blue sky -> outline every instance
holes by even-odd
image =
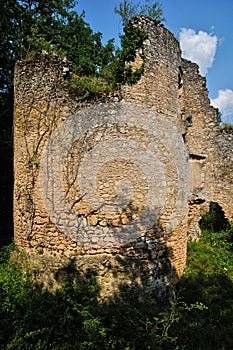
[[[160,0],[166,21],[165,25],[176,37],[180,42],[184,57],[189,59],[199,64],[201,74],[207,78],[207,86],[209,90],[209,97],[213,105],[219,108],[223,114],[222,119],[227,122],[233,123],[233,0]],[[100,31],[103,35],[103,44],[110,38],[115,38],[117,45],[119,42],[119,35],[122,31],[121,21],[119,16],[114,13],[114,7],[120,2],[117,0],[79,0],[77,8],[78,14],[85,10],[85,20],[95,32]]]

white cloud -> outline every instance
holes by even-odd
[[[213,64],[217,46],[218,39],[216,35],[205,33],[207,32],[200,31],[197,33],[192,29],[182,28],[180,34],[179,39],[183,57],[196,63],[199,65],[201,75],[205,76],[208,70]]]
[[[219,90],[218,93],[218,97],[214,99],[211,100],[211,103],[214,107],[219,109],[222,114],[222,121],[225,122],[233,124],[233,92],[231,89],[227,89],[225,90]]]

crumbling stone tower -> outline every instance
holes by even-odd
[[[232,134],[223,135],[217,123],[216,111],[210,106],[204,79],[198,73],[197,65],[182,59],[179,44],[172,34],[162,25],[146,17],[140,17],[131,22],[148,33],[148,38],[144,41],[145,65],[144,75],[134,86],[124,86],[118,94],[103,97],[91,102],[85,103],[75,100],[68,91],[70,70],[68,62],[54,55],[43,54],[29,61],[18,62],[15,74],[15,110],[14,131],[15,153],[14,222],[16,243],[21,250],[27,251],[32,266],[50,266],[50,272],[63,266],[73,259],[78,270],[85,275],[92,270],[101,286],[103,296],[130,292],[139,298],[166,300],[172,296],[172,285],[182,273],[185,266],[188,231],[194,239],[198,234],[198,225],[201,204],[213,201],[220,203],[229,219],[232,214],[232,178],[228,178],[232,171]],[[132,66],[136,67],[142,63],[139,53]],[[52,274],[47,273],[50,285],[56,283]]]

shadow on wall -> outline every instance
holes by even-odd
[[[133,300],[137,303],[141,302],[150,301],[150,306],[152,309],[152,301],[156,305],[164,307],[172,303],[174,296],[174,284],[178,281],[181,271],[176,271],[186,263],[182,260],[186,251],[186,240],[184,239],[178,250],[169,242],[170,236],[159,219],[161,214],[159,208],[156,212],[144,207],[146,215],[141,220],[133,219],[133,214],[141,214],[134,209],[132,213],[132,209],[127,212],[131,230],[127,230],[128,224],[124,224],[119,221],[118,226],[114,227],[110,219],[105,229],[105,235],[100,235],[98,230],[100,226],[87,225],[83,231],[77,232],[77,234],[89,240],[85,242],[90,245],[89,250],[84,250],[76,251],[76,257],[70,261],[70,265],[73,269],[80,270],[85,274],[90,271],[95,275],[97,279],[103,283],[103,297],[115,294],[115,300],[120,294],[120,300],[124,295],[126,300]],[[43,283],[45,280],[48,286],[51,290],[56,283],[52,277],[50,281],[45,276],[39,280]],[[110,238],[114,240],[112,246],[108,246]],[[53,267],[57,265],[55,260],[51,265],[54,272]],[[146,233],[142,234],[142,227]],[[176,259],[173,265],[174,254]],[[43,253],[42,256],[42,263],[46,265],[43,261]],[[64,276],[67,270],[65,267]],[[38,250],[43,248],[41,245]],[[180,255],[176,254],[177,250]],[[113,245],[116,241],[117,245]]]
[[[225,231],[229,229],[230,229],[231,226],[229,221],[225,216],[225,214],[221,206],[216,202],[210,202],[209,209],[209,211],[203,215],[201,220],[200,221],[200,225],[201,229],[205,229],[214,231],[215,232]]]
[[[69,259],[65,267],[58,268],[59,261],[57,261],[57,257],[50,259],[40,246],[32,257],[28,256],[32,272],[35,270],[40,272],[34,276],[38,284],[40,282],[42,289],[47,288],[52,291],[61,285],[61,281],[78,274],[82,275],[81,280],[84,278],[95,277],[98,281],[102,290],[101,296],[105,299],[112,298],[120,301],[133,303],[136,307],[140,304],[148,304],[151,310],[166,308],[174,301],[174,287],[173,283],[178,281],[179,275],[171,262],[173,255],[172,247],[168,246],[169,236],[163,228],[163,225],[157,222],[147,233],[132,240],[129,232],[125,244],[111,249],[113,253],[109,253],[109,249],[105,252],[102,247],[100,254],[95,252],[96,246],[93,246],[92,254],[80,249],[75,258]],[[134,231],[140,232],[141,225],[134,223]],[[109,227],[109,229],[120,229],[120,227]],[[62,259],[60,266],[65,263]],[[159,221],[155,217],[153,221]],[[27,260],[27,252],[24,261]],[[151,219],[152,213],[150,215],[149,222]]]

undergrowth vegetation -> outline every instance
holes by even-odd
[[[78,98],[80,100],[84,100],[92,98],[101,94],[108,93],[114,91],[113,87],[105,81],[100,79],[101,78],[93,77],[79,76],[73,73],[70,85],[70,91],[75,94]]]
[[[203,303],[207,308],[201,315],[195,315],[184,317],[180,325],[182,330],[177,330],[180,334],[179,338],[182,339],[181,343],[184,349],[195,350],[209,349],[224,350],[233,348],[233,336],[232,332],[233,316],[233,229],[227,231],[215,232],[208,230],[203,231],[200,242],[188,242],[188,254],[187,267],[178,286],[179,293],[187,303],[192,303],[196,301]]]
[[[84,349],[102,350],[106,349],[139,350],[149,349],[164,350],[182,349],[191,350],[230,350],[233,346],[232,326],[233,322],[233,232],[230,228],[226,231],[214,232],[205,229],[199,242],[189,242],[187,267],[182,278],[178,284],[176,292],[177,296],[176,300],[169,310],[158,313],[152,312],[150,305],[139,305],[134,302],[126,300],[112,300],[108,302],[100,302],[99,297],[100,288],[97,284],[94,276],[90,275],[81,277],[71,264],[66,268],[63,285],[54,293],[45,290],[31,281],[27,271],[23,271],[14,258],[15,247],[11,246],[1,248],[0,264],[0,350],[51,349],[55,350]]]

